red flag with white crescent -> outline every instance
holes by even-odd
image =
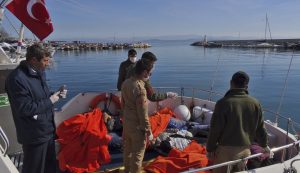
[[[47,8],[46,8],[44,0],[13,0],[7,4],[6,8],[10,11],[33,33],[41,40],[45,39],[49,34],[53,32],[53,28],[52,24]]]

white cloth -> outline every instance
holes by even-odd
[[[148,140],[151,141],[155,138],[154,137],[152,133],[152,131],[148,136]]]
[[[170,141],[169,142],[171,146],[176,148],[182,151],[190,144],[191,140],[190,140],[183,138],[170,137]]]
[[[168,92],[166,93],[168,98],[175,98],[179,95],[176,93],[172,92]]]
[[[176,133],[178,134],[185,137],[193,137],[192,133],[186,130],[181,130]]]

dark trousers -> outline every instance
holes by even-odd
[[[57,163],[55,151],[55,144],[54,139],[52,139],[48,141],[43,143],[37,144],[27,145],[23,145],[24,158],[23,161],[22,173],[56,173],[57,171]]]

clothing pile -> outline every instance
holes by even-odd
[[[166,173],[168,172],[177,173],[188,170],[188,169],[193,168],[197,168],[204,167],[208,165],[208,160],[206,156],[206,151],[205,147],[200,145],[197,142],[193,141],[190,144],[185,147],[182,151],[175,148],[172,148],[167,157],[158,156],[156,159],[143,169],[145,170],[152,173]]]
[[[96,108],[90,112],[85,113],[76,115],[60,124],[56,132],[58,137],[58,141],[60,145],[60,150],[58,154],[59,166],[62,171],[67,171],[73,173],[93,172],[98,170],[102,164],[109,163],[110,161],[110,155],[108,149],[108,144],[111,140],[111,136],[107,135],[107,130],[104,121],[103,114],[99,108]]]
[[[208,162],[206,155],[206,151],[205,146],[198,143],[200,141],[204,143],[205,139],[201,140],[196,137],[201,131],[206,131],[206,138],[208,133],[208,126],[202,125],[198,123],[194,122],[190,122],[178,119],[175,117],[173,112],[168,108],[164,108],[149,117],[150,122],[153,135],[155,139],[151,147],[165,157],[161,156],[157,157],[155,161],[145,168],[146,171],[158,173],[171,172],[179,172],[187,170],[190,168],[197,168],[207,166]]]

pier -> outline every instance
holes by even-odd
[[[54,46],[56,50],[68,51],[77,50],[87,51],[92,50],[90,51],[97,50],[114,50],[121,49],[140,48],[148,48],[152,46],[149,43],[139,42],[131,44],[127,43],[88,43],[84,42],[76,41],[70,43],[64,42],[55,42],[55,41],[50,43],[53,48]]]
[[[220,40],[208,41],[210,42],[203,40],[205,41],[198,41],[191,44],[191,46],[195,46],[212,47],[231,47],[250,48],[278,48],[291,49],[300,50],[300,38],[298,39],[275,39],[267,40],[263,39],[253,40]]]

